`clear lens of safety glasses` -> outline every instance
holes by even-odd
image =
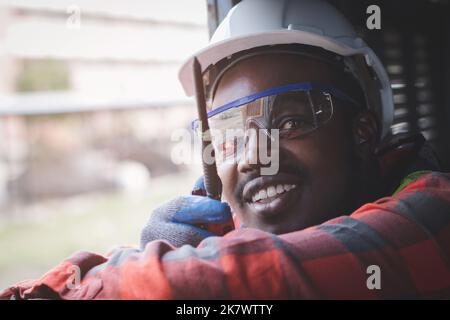
[[[333,112],[333,102],[329,93],[316,90],[293,90],[263,97],[243,105],[229,109],[210,117],[209,121],[216,160],[219,164],[225,161],[236,161],[241,157],[247,146],[252,134],[256,137],[272,137],[271,130],[278,130],[278,139],[291,139],[303,136],[317,129],[331,119]],[[258,143],[268,143],[270,139],[257,139]]]
[[[209,126],[217,163],[219,164],[225,161],[238,161],[247,148],[254,147],[252,137],[257,129],[257,137],[267,136],[271,142],[274,136],[280,139],[292,139],[301,137],[321,127],[331,119],[333,114],[333,98],[339,99],[346,105],[360,108],[359,103],[336,88],[324,85],[305,82],[292,84],[268,90],[238,99],[208,112]],[[192,124],[193,128],[199,130],[199,123],[196,119]],[[270,134],[276,130],[276,135]],[[264,140],[257,143],[265,143]]]

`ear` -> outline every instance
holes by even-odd
[[[360,156],[365,157],[373,154],[377,144],[378,140],[379,133],[376,118],[374,114],[368,110],[360,112],[357,116],[354,117],[352,124],[352,131],[353,137],[357,152]]]

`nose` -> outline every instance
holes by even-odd
[[[244,146],[244,150],[242,155],[238,161],[238,172],[245,173],[259,169],[258,158],[258,137],[256,131],[251,129],[246,131],[245,141]]]

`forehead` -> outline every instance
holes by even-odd
[[[328,64],[314,59],[308,58],[293,54],[261,54],[241,61],[225,72],[217,87],[213,101],[213,108],[224,104],[239,98],[269,89],[293,83],[306,82],[315,82],[323,84],[332,85],[339,83],[339,75],[338,71]]]

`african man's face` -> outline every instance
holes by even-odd
[[[247,227],[251,227],[278,234],[302,229],[325,221],[336,216],[350,213],[345,211],[350,207],[356,182],[354,172],[357,166],[350,129],[340,108],[350,107],[337,102],[332,119],[323,126],[305,136],[292,139],[279,139],[279,169],[276,175],[261,175],[259,163],[250,163],[245,156],[233,163],[225,163],[218,165],[218,172],[223,184],[223,196],[239,219]],[[334,86],[347,93],[345,86],[336,72],[332,72],[326,64],[316,61],[289,54],[266,54],[252,57],[241,61],[226,72],[220,82],[213,99],[213,108],[223,105],[229,102],[255,93],[293,83],[311,82]],[[254,195],[263,190],[274,196],[256,200]],[[247,150],[248,154],[258,150]],[[273,195],[274,187],[277,192]]]

